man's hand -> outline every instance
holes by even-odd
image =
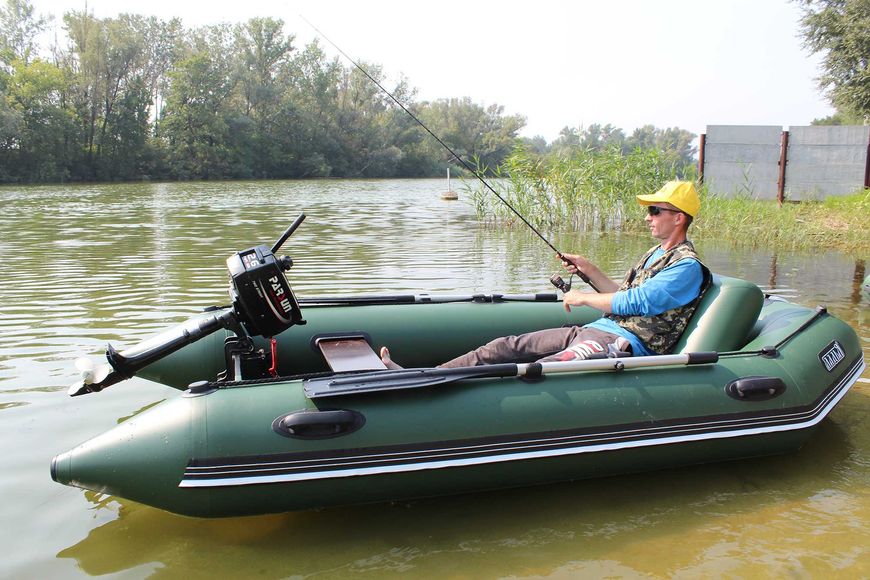
[[[563,260],[561,261],[562,265],[569,273],[574,274],[584,273],[585,274],[591,270],[594,266],[591,262],[581,255],[567,254],[562,254]]]
[[[584,297],[589,295],[576,290],[572,290],[563,294],[563,303],[564,307],[567,312],[571,312],[571,306],[582,306],[586,304]]]
[[[572,254],[562,254],[562,265],[570,273],[584,276],[588,279],[595,290],[605,293],[614,292],[618,289],[619,285],[602,272],[600,268],[583,256]]]

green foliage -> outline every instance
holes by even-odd
[[[436,134],[440,137],[464,160],[477,159],[481,166],[491,167],[497,165],[510,154],[517,141],[517,133],[525,125],[525,119],[521,116],[503,116],[503,107],[496,105],[485,107],[472,102],[469,97],[439,100],[423,103],[418,112],[418,117]],[[445,164],[454,162],[449,152],[428,136],[420,143],[428,158],[434,160],[438,169],[432,172],[440,175]]]
[[[805,46],[813,52],[823,54],[823,73],[818,79],[820,88],[826,91],[835,107],[844,114],[866,122],[870,121],[870,71],[867,66],[870,53],[870,0],[796,0],[804,7],[801,23]]]
[[[522,148],[516,149],[496,171],[501,196],[529,221],[537,226],[569,226],[575,229],[632,229],[638,227],[638,221],[633,219],[639,213],[634,196],[656,191],[666,181],[677,177],[680,166],[677,158],[658,149],[635,149],[624,155],[620,145],[612,144],[600,149],[577,148],[544,156],[535,155]],[[518,219],[507,207],[487,191],[474,187],[471,192],[479,219],[512,224]]]
[[[68,86],[68,80],[64,72],[55,66],[37,59],[30,63],[14,58],[10,63],[11,72],[0,74],[5,89],[0,114],[2,125],[0,129],[0,159],[3,168],[0,177],[10,181],[37,181],[63,179],[66,175],[65,163],[75,152],[70,147],[70,138],[74,135],[75,129],[71,116],[62,106],[63,96]]]
[[[657,128],[652,125],[646,125],[637,129],[627,138],[623,130],[610,124],[593,124],[586,127],[574,128],[564,127],[548,151],[559,154],[569,154],[576,149],[586,149],[597,150],[616,145],[626,154],[636,149],[657,149],[671,156],[675,156],[683,166],[692,164],[696,150],[694,146],[695,134],[675,127],[664,129]]]
[[[221,24],[188,30],[176,19],[165,21],[125,13],[113,18],[98,18],[86,11],[69,11],[62,18],[68,41],[66,50],[54,47],[54,62],[35,59],[35,41],[47,20],[35,17],[29,0],[7,0],[0,12],[0,181],[35,181],[169,179],[440,176],[456,160],[358,69],[327,58],[317,41],[298,49],[281,20],[258,17],[237,25]],[[464,160],[477,159],[481,167],[500,167],[515,148],[525,117],[505,114],[501,106],[476,104],[468,97],[415,102],[416,91],[403,76],[391,84],[380,65],[363,62],[364,68]],[[541,138],[525,141],[527,151],[546,156],[556,172],[563,160],[588,157],[614,173],[621,157],[644,156],[634,149],[657,149],[672,164],[692,158],[691,134],[677,129],[641,128],[629,137],[611,125],[592,125],[585,129],[567,129],[551,147]],[[561,183],[552,178],[555,192],[580,178],[567,174]],[[558,207],[572,208],[575,202],[569,196],[552,200]],[[521,162],[512,158],[505,167]]]
[[[171,86],[161,126],[161,133],[168,146],[172,176],[181,179],[204,178],[221,178],[225,173],[229,163],[228,146],[229,129],[224,111],[229,109],[225,101],[229,98],[232,87],[226,61],[212,56],[221,52],[205,50],[182,60],[170,74]],[[207,40],[220,42],[219,34]]]
[[[166,179],[440,176],[447,161],[442,149],[355,67],[344,67],[335,59],[328,59],[316,41],[299,50],[279,19],[255,18],[238,25],[220,24],[186,31],[177,19],[167,21],[126,14],[102,20],[87,12],[70,11],[63,18],[69,49],[55,49],[55,64],[31,62],[34,38],[45,22],[35,18],[27,0],[6,0],[8,7],[0,12],[0,127],[0,181],[104,180],[149,178]],[[424,119],[463,155],[478,155],[488,163],[499,164],[510,151],[525,120],[521,117],[504,115],[500,106],[483,107],[466,98],[414,104],[415,91],[404,77],[390,86],[380,65],[363,64],[369,73]]]
[[[570,154],[539,155],[524,148],[517,148],[494,173],[497,179],[489,180],[500,196],[537,228],[556,230],[585,230],[646,232],[643,207],[636,202],[636,195],[654,193],[664,182],[676,178],[692,180],[696,177],[691,167],[681,166],[676,156],[656,148],[636,149],[625,155],[616,143],[600,149],[573,149]],[[757,201],[748,190],[741,195],[727,197],[711,194],[705,186],[698,186],[702,209],[692,224],[691,238],[725,241],[737,246],[808,250],[820,247],[834,248],[853,255],[866,255],[870,246],[870,192],[859,192],[849,196],[831,197],[822,202],[788,203],[780,206],[774,201]],[[481,221],[510,225],[520,222],[519,218],[490,192],[470,181],[466,186]],[[486,168],[478,165],[479,173],[486,173]]]
[[[729,197],[710,194],[702,187],[702,208],[700,216],[693,223],[693,237],[700,239],[712,239],[726,241],[737,247],[765,247],[787,250],[816,250],[820,248],[833,248],[848,254],[863,256],[870,250],[870,236],[866,235],[870,228],[870,193],[862,192],[847,196],[832,197],[822,202],[787,203],[779,206],[776,201],[755,199],[748,195]]]
[[[817,118],[812,121],[810,125],[819,126],[831,126],[854,125],[859,125],[863,123],[863,119],[857,117],[856,115],[844,112],[838,111],[832,115],[822,118]]]
[[[35,39],[45,28],[50,20],[43,16],[35,17],[32,3],[27,0],[6,0],[4,7],[0,7],[0,62],[8,64],[15,59],[28,63],[34,54],[36,47]]]

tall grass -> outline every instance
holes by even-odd
[[[695,179],[694,168],[683,166],[672,156],[657,150],[636,150],[627,155],[615,147],[602,150],[577,150],[568,155],[537,156],[519,148],[494,172],[496,179],[490,181],[502,197],[537,228],[638,232],[647,232],[643,210],[634,196],[656,192],[668,179]],[[870,250],[870,193],[861,191],[851,196],[830,198],[826,200],[778,205],[775,201],[755,200],[746,192],[730,197],[714,195],[704,187],[699,187],[702,205],[700,214],[693,223],[691,234],[692,239],[722,240],[734,246],[797,249],[831,248],[855,255],[866,255]],[[511,225],[520,221],[510,210],[489,192],[470,182],[464,186],[473,201],[479,220],[486,223]]]
[[[863,256],[870,252],[870,193],[862,191],[849,196],[835,196],[822,201],[806,201],[798,203],[786,203],[781,206],[774,200],[756,200],[747,195],[727,197],[710,194],[705,188],[701,188],[702,206],[701,214],[694,224],[693,237],[727,241],[735,246],[806,250],[819,249],[836,249],[848,254]]]
[[[636,150],[624,156],[618,145],[604,150],[577,150],[569,154],[540,157],[521,149],[515,150],[495,172],[497,192],[530,222],[537,226],[550,227],[567,225],[573,229],[622,229],[628,222],[627,218],[636,206],[635,195],[655,192],[664,182],[676,177],[680,166],[676,157],[657,150]],[[519,220],[507,207],[485,190],[468,185],[480,221],[511,224]]]

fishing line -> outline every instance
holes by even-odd
[[[527,220],[482,177],[479,172],[464,160],[450,147],[421,121],[418,117],[407,108],[363,67],[346,53],[334,42],[301,14],[300,18],[304,21],[319,35],[331,45],[346,59],[351,63],[382,91],[443,147],[467,170],[473,174],[481,183],[505,205],[547,245],[563,262],[574,263],[566,259],[564,255]],[[577,275],[594,289],[599,291],[586,275],[578,270]],[[558,279],[561,283],[561,278],[555,276],[550,279],[558,287],[563,288],[554,280]],[[570,282],[566,287],[570,289]]]

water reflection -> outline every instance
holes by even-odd
[[[104,575],[151,563],[160,563],[153,577],[177,577],[189,570],[218,569],[230,577],[255,576],[266,578],[304,577],[393,576],[406,573],[449,575],[475,569],[487,576],[503,576],[523,571],[537,575],[583,570],[594,563],[613,573],[623,568],[638,574],[671,575],[676,570],[693,577],[733,573],[733,567],[768,575],[780,575],[784,559],[812,557],[823,550],[831,556],[848,550],[848,546],[782,541],[805,538],[800,512],[811,509],[816,534],[827,535],[845,525],[860,536],[862,512],[827,474],[842,473],[852,449],[845,429],[834,421],[826,421],[803,451],[785,456],[595,480],[397,504],[339,508],[322,511],[220,520],[201,520],[177,516],[121,500],[117,502],[117,519],[92,530],[84,540],[57,553],[59,558],[73,558],[88,575]],[[705,549],[704,559],[688,558],[671,546],[687,541]],[[197,549],[189,549],[183,538],[198,538]],[[92,502],[104,506],[105,497],[94,495]]]
[[[775,290],[777,285],[777,257],[775,253],[771,257],[770,263],[768,285],[770,290]]]
[[[851,300],[852,304],[856,305],[869,298],[862,295],[862,286],[866,276],[865,265],[865,261],[859,258],[855,263],[852,288]]]

